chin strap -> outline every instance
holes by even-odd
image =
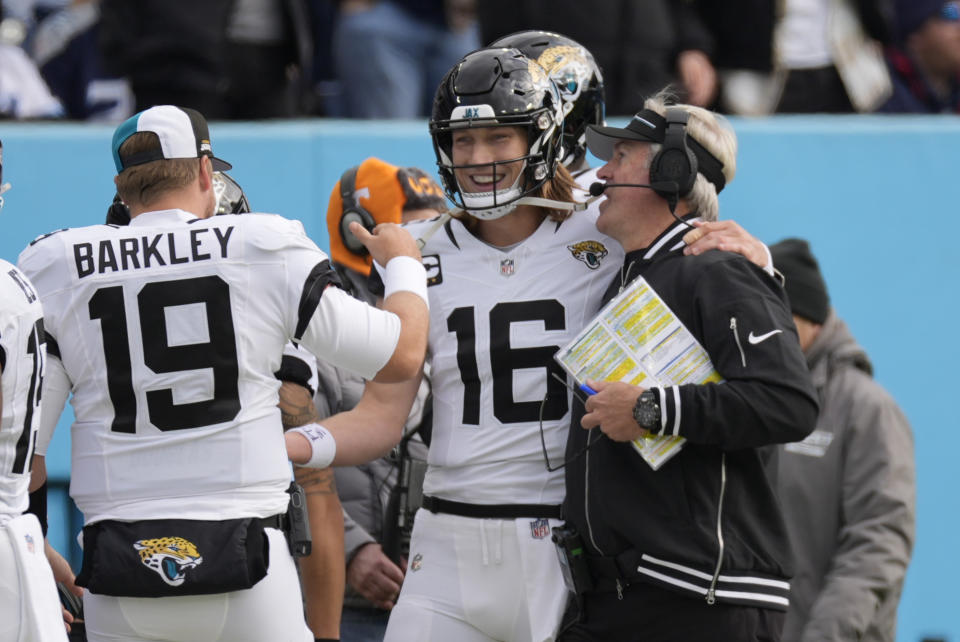
[[[537,197],[524,196],[514,202],[518,205],[530,205],[552,209],[557,209],[575,211],[581,211],[585,210],[595,201],[602,197],[600,196],[592,196],[581,202],[563,202]]]
[[[427,242],[444,224],[451,219],[454,212],[463,213],[463,210],[459,209],[455,209],[441,214],[435,222],[425,232],[422,236],[416,239],[418,250],[422,250]]]

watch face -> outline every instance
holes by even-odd
[[[659,422],[660,418],[660,410],[655,395],[644,392],[638,399],[633,411],[634,418],[640,427],[649,430],[655,428]]]

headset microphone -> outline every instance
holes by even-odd
[[[674,181],[665,181],[661,182],[656,182],[649,184],[629,184],[607,183],[595,182],[590,185],[588,190],[591,196],[600,196],[607,188],[616,187],[627,187],[648,188],[653,190],[660,194],[669,200],[671,194],[675,194],[678,190],[678,184]]]
[[[678,203],[678,196],[679,184],[675,181],[661,181],[648,184],[639,184],[607,183],[595,182],[590,185],[588,190],[591,196],[598,197],[607,189],[613,187],[625,187],[648,188],[653,190],[667,201],[670,213],[677,221],[691,228],[690,224],[680,218],[676,213],[676,207]]]

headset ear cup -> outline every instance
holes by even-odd
[[[696,177],[695,158],[691,159],[692,154],[686,149],[671,148],[673,149],[662,149],[651,165],[650,176],[651,182],[674,182],[678,187],[678,191],[675,195],[672,191],[654,190],[662,196],[685,196],[692,188],[693,179]]]
[[[651,162],[650,175],[650,183],[663,182],[672,182],[677,184],[677,192],[656,190],[662,197],[676,199],[687,195],[693,188],[698,170],[698,165],[696,156],[687,144],[686,131],[689,114],[681,109],[668,109],[666,116],[667,123],[662,148]]]
[[[361,256],[365,256],[369,253],[366,248],[349,229],[349,224],[355,221],[359,223],[366,229],[371,232],[376,225],[374,218],[366,210],[360,209],[348,209],[342,214],[340,222],[340,233],[343,243],[347,250],[356,255]]]

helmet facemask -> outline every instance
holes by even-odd
[[[218,171],[213,173],[213,189],[217,202],[215,210],[215,215],[249,213],[251,209],[245,194],[243,190],[235,180],[225,172]]]

